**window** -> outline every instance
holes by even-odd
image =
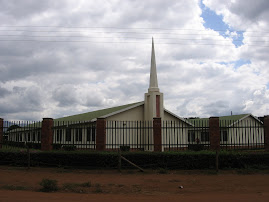
[[[227,131],[222,131],[221,134],[221,141],[225,142],[228,141],[228,135]]]
[[[209,141],[209,132],[201,132],[201,141],[204,142]]]
[[[57,132],[56,141],[61,142],[62,140],[62,129],[58,129]]]
[[[66,128],[66,141],[71,141],[71,128]]]
[[[31,137],[29,132],[28,135],[28,141],[31,141]]]
[[[78,128],[74,131],[76,131],[76,141],[82,141],[82,129],[80,128]]]
[[[96,129],[95,126],[91,126],[93,127],[87,127],[87,141],[95,141],[95,133]]]
[[[195,142],[195,132],[193,131],[189,131],[188,134],[188,142]]]
[[[36,132],[33,132],[32,137],[32,141],[35,141],[36,140],[35,133]]]

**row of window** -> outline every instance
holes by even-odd
[[[206,131],[201,132],[199,141],[195,136],[195,132],[193,131],[189,131],[188,134],[188,142],[198,142],[196,141],[206,142],[210,141],[209,136],[209,132],[204,132]],[[224,142],[227,141],[228,141],[228,136],[227,131],[222,131],[220,135],[220,141]]]
[[[19,133],[17,136],[16,134],[12,135],[11,135],[9,140],[14,141],[26,141],[30,142],[31,141],[35,142],[36,141],[40,141],[41,139],[41,133],[39,130],[38,132],[26,133]]]
[[[95,141],[96,135],[96,128],[94,127],[89,127],[87,128],[86,129],[86,141]],[[78,128],[74,129],[74,140],[77,141],[82,141],[82,136],[83,132],[82,128]],[[72,128],[67,128],[66,130],[65,137],[65,141],[70,142],[72,140],[71,129]],[[56,140],[57,142],[61,142],[63,137],[63,129],[58,129],[56,133]]]

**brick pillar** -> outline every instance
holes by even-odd
[[[220,134],[219,121],[219,117],[210,117],[209,120],[209,127],[210,143],[210,149],[213,150],[220,150]]]
[[[269,151],[269,115],[265,116],[264,117],[264,146],[266,151]]]
[[[161,152],[162,150],[162,140],[161,125],[161,118],[157,117],[159,118],[154,118],[153,121],[153,131],[154,147],[154,151]]]
[[[106,147],[106,122],[105,118],[98,118],[96,122],[96,150],[99,151],[104,151]]]
[[[43,118],[42,124],[41,135],[41,150],[44,151],[49,151],[53,149],[53,145],[52,147],[53,141],[53,123],[54,123],[52,118]]]
[[[1,117],[0,119],[0,150],[2,148],[3,138],[3,129],[4,123],[3,125],[4,121]]]

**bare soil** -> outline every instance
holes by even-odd
[[[217,174],[213,171],[170,171],[165,174],[161,174],[156,171],[148,170],[144,174],[135,170],[124,170],[121,173],[115,170],[86,170],[74,169],[52,168],[31,168],[28,170],[25,168],[0,166],[0,201],[10,202],[11,201],[66,201],[137,201],[198,201],[256,201],[269,201],[269,171],[249,174],[247,171],[221,171]],[[38,184],[45,178],[57,180],[59,188],[58,192],[49,193],[39,192],[41,186]]]

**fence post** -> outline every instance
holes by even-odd
[[[96,150],[99,151],[103,151],[105,150],[106,142],[106,122],[105,118],[97,118],[96,125]]]
[[[2,148],[3,138],[3,129],[4,123],[3,125],[4,121],[1,117],[0,119],[0,150]]]
[[[154,147],[154,151],[161,152],[162,150],[162,140],[161,123],[161,118],[157,117],[155,118],[153,118],[153,131]]]
[[[269,115],[265,116],[264,117],[264,146],[266,151],[269,151]]]
[[[42,124],[41,135],[41,150],[44,151],[49,151],[53,149],[53,145],[52,147],[53,141],[53,125],[54,123],[52,118],[43,118]]]
[[[209,120],[209,128],[210,144],[210,149],[213,150],[220,150],[220,132],[219,121],[219,117],[210,117]]]

